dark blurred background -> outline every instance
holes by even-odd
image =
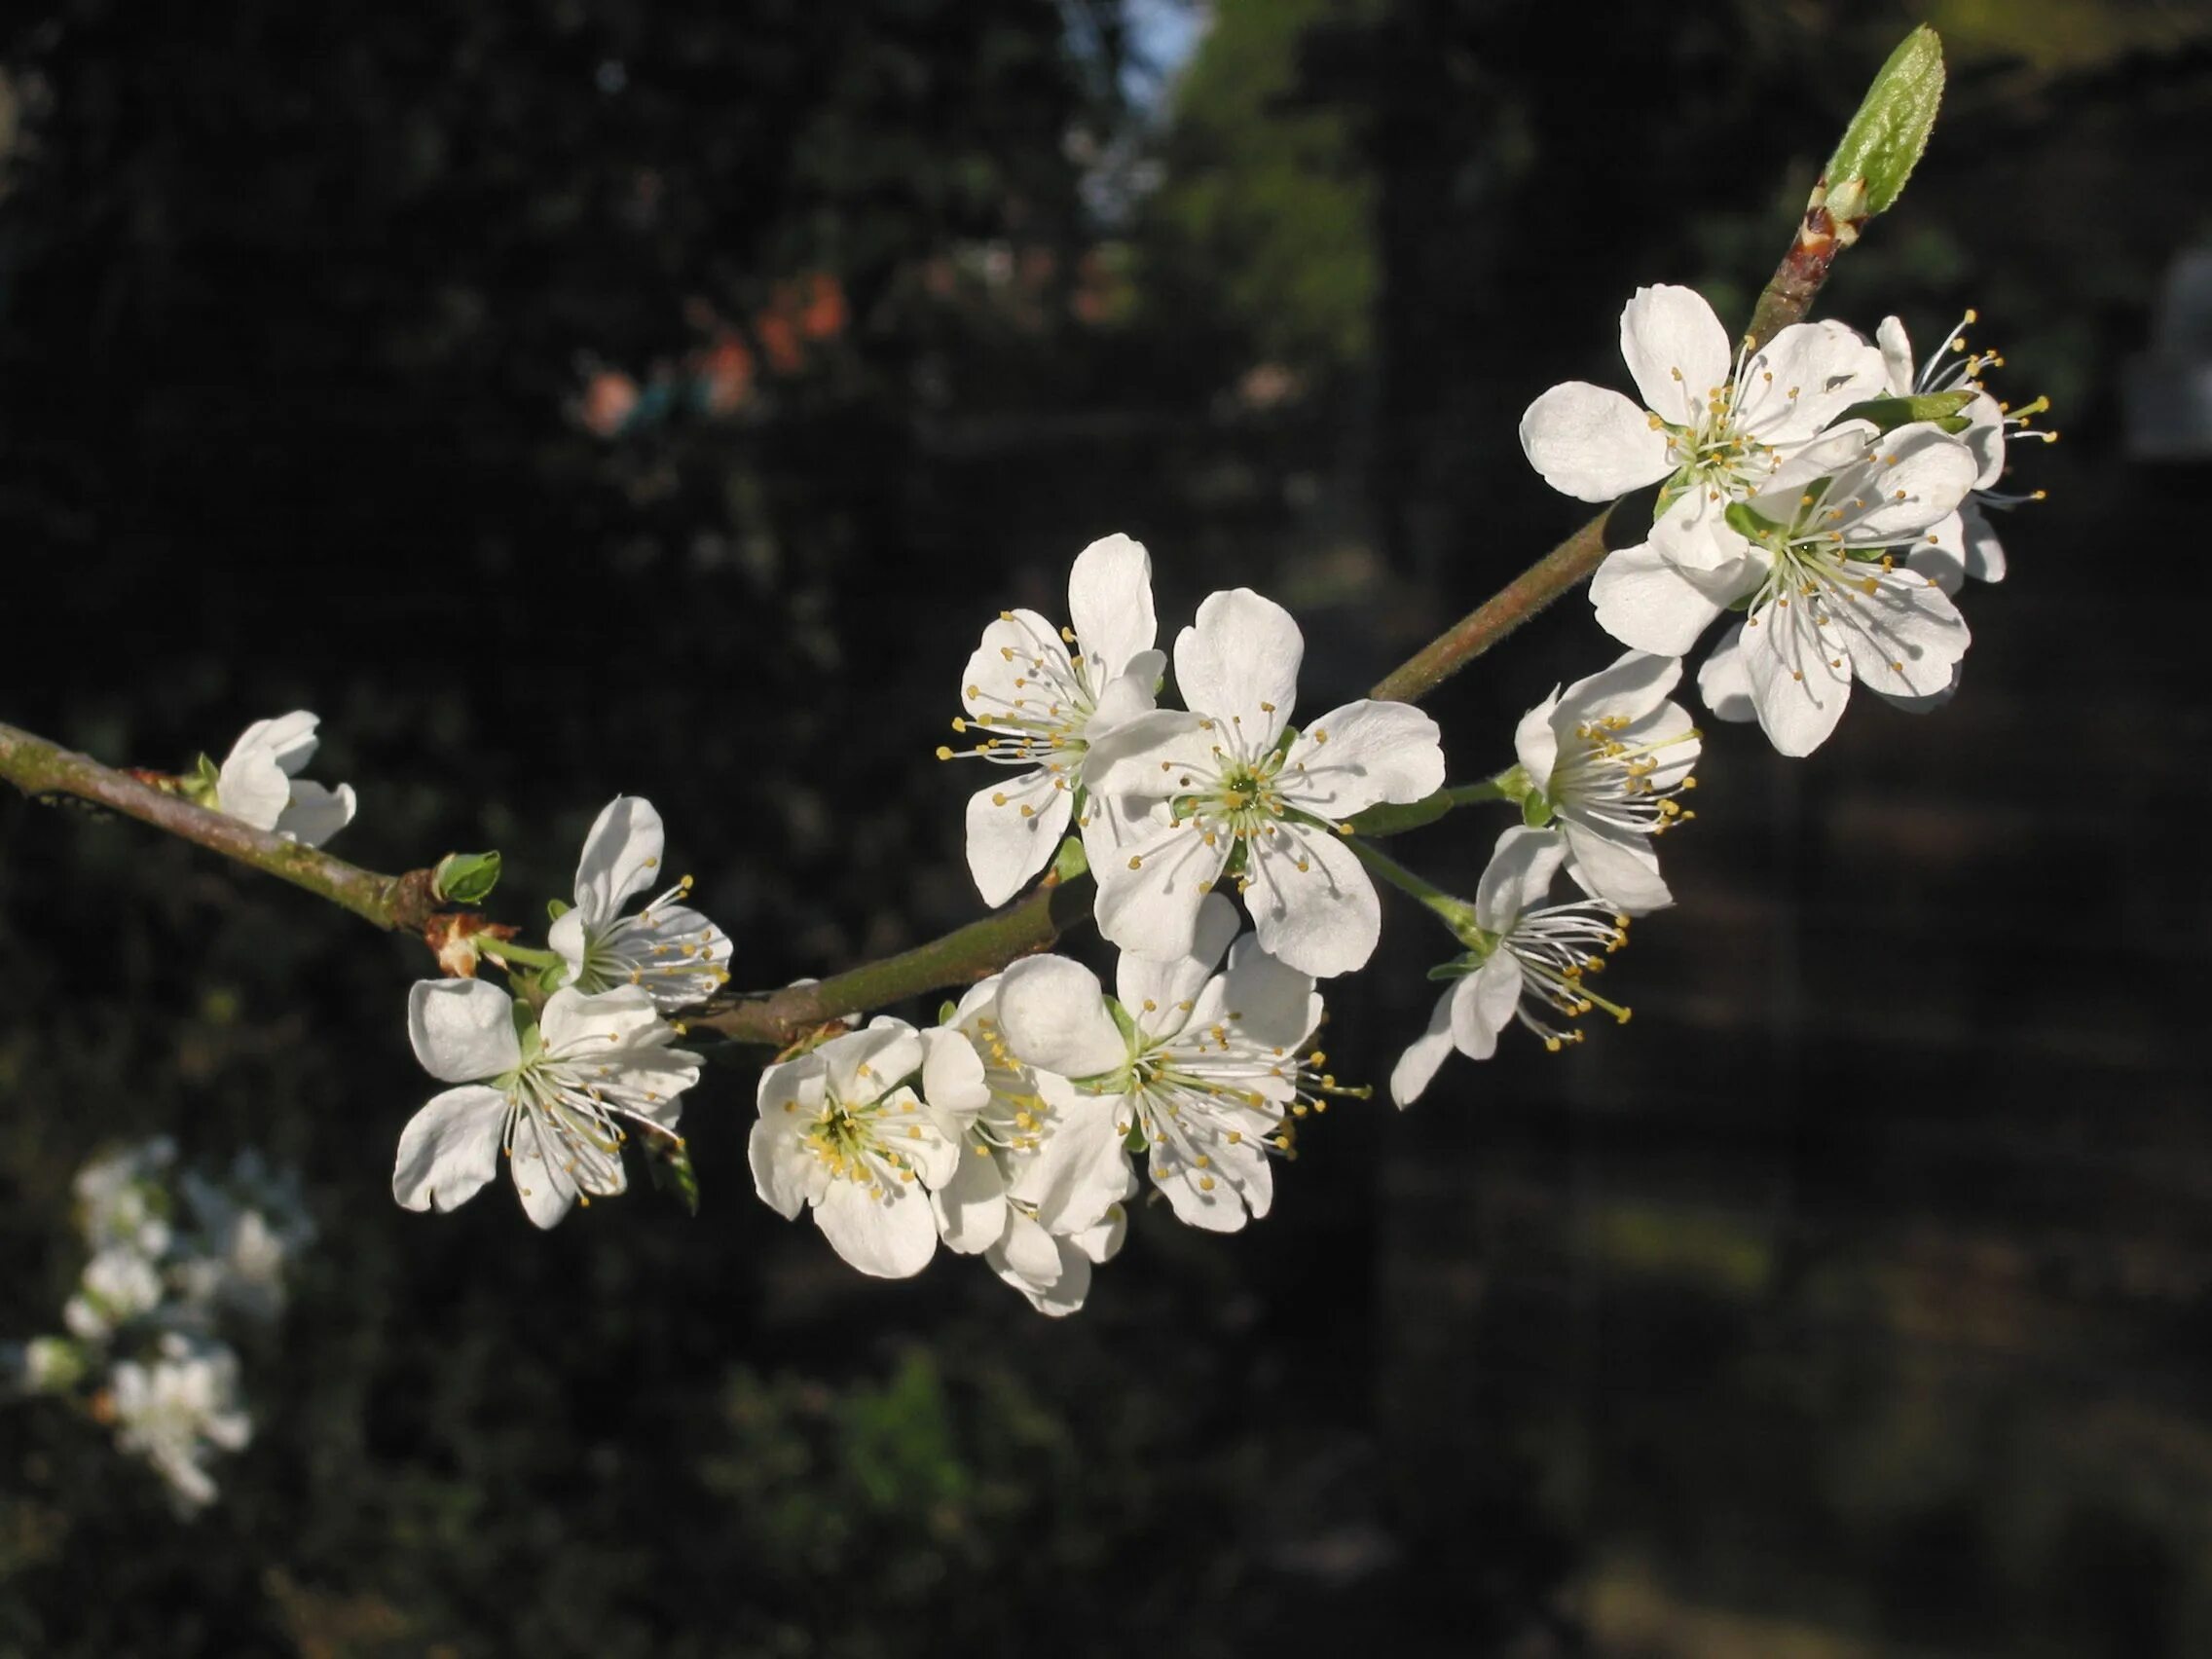
[[[1145,1212],[1079,1317],[1052,1324],[968,1261],[881,1285],[755,1201],[744,1162],[752,1073],[713,1077],[688,1114],[706,1196],[697,1221],[645,1189],[537,1236],[501,1188],[447,1219],[404,1215],[387,1197],[397,1128],[427,1092],[400,1018],[421,950],[143,830],[0,800],[0,1337],[47,1331],[79,1268],[67,1179],[102,1142],[163,1130],[207,1158],[255,1144],[306,1170],[323,1231],[287,1324],[245,1355],[257,1439],[217,1468],[224,1501],[189,1526],[99,1429],[37,1402],[0,1406],[0,1654],[816,1655],[1392,1652],[1536,1656],[2183,1655],[2212,1652],[2212,1156],[2203,1040],[2208,707],[2194,584],[2212,454],[2212,14],[2178,0],[1742,0],[1609,9],[1499,0],[505,0],[443,9],[79,1],[0,23],[0,717],[117,761],[170,769],[294,706],[324,717],[319,777],[355,784],[363,811],[332,850],[393,870],[456,847],[504,849],[508,918],[567,891],[582,829],[614,793],[649,794],[752,986],[836,969],[976,914],[957,841],[965,785],[932,761],[974,634],[1007,603],[1058,611],[1067,560],[1113,529],[1151,545],[1168,632],[1211,587],[1257,585],[1305,620],[1309,708],[1350,696],[1579,521],[1523,463],[1515,422],[1554,380],[1621,382],[1614,317],[1640,282],[1694,282],[1740,322],[1873,67],[1915,20],[1944,31],[1953,76],[1943,121],[1902,205],[1842,262],[1823,308],[1866,329],[1894,310],[1926,349],[1971,305],[2014,402],[2048,391],[2066,441],[2015,450],[2015,477],[2052,496],[2002,524],[2015,574],[1966,599],[1978,637],[1957,704],[1918,720],[1864,698],[1826,749],[1791,763],[1741,727],[1711,736],[1696,826],[1665,844],[1680,908],[1642,926],[1608,982],[1639,1017],[1560,1058],[1519,1040],[1487,1067],[1456,1060],[1414,1112],[1346,1102],[1307,1136],[1268,1221],[1220,1240]],[[1435,699],[1459,774],[1500,766],[1520,710],[1614,652],[1575,597]],[[1374,968],[1331,989],[1333,1068],[1379,1081],[1424,1017],[1443,937],[1398,906]],[[1470,817],[1404,844],[1426,872],[1468,890],[1499,824]]]

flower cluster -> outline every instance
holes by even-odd
[[[1141,1188],[1133,1155],[1181,1221],[1226,1233],[1269,1212],[1272,1157],[1291,1151],[1295,1123],[1340,1089],[1304,1049],[1322,1018],[1313,979],[1268,953],[1219,894],[1203,897],[1190,952],[1164,960],[1123,951],[1113,996],[1087,967],[1057,954],[1028,958],[977,986],[930,1030],[883,1017],[765,1071],[750,1154],[759,1197],[790,1220],[808,1208],[826,1238],[853,1267],[881,1278],[918,1273],[942,1246],[977,1256],[1043,1312],[1064,1315],[1083,1306],[1093,1270],[1121,1246],[1128,1201]]]
[[[575,876],[572,903],[553,901],[547,949],[524,946],[489,931],[469,936],[472,951],[507,970],[511,992],[471,976],[417,982],[409,995],[408,1031],[417,1058],[434,1079],[450,1085],[411,1118],[400,1137],[393,1176],[393,1198],[409,1210],[452,1210],[493,1180],[504,1157],[525,1213],[540,1229],[555,1226],[572,1206],[627,1190],[624,1151],[634,1131],[647,1136],[651,1155],[688,1168],[678,1128],[682,1094],[700,1079],[698,1061],[674,1045],[682,1030],[664,1014],[706,998],[726,981],[730,943],[721,930],[684,903],[692,882],[685,876],[631,914],[629,902],[661,883],[664,837],[661,817],[643,797],[620,796],[603,809],[587,836]]]
[[[1592,587],[1599,621],[1627,650],[1525,712],[1497,769],[1451,787],[1436,721],[1407,703],[1362,697],[1297,719],[1305,636],[1282,606],[1245,587],[1213,592],[1162,651],[1147,549],[1122,534],[1093,541],[1073,561],[1064,626],[1027,608],[1000,612],[966,662],[951,759],[982,761],[994,774],[966,803],[966,862],[984,900],[1002,904],[1050,866],[1059,881],[1089,870],[1097,930],[1118,952],[1112,989],[1072,956],[1031,955],[974,985],[926,1028],[890,1016],[824,1025],[762,1071],[748,1154],[758,1197],[790,1221],[807,1212],[831,1248],[864,1274],[903,1279],[944,1251],[976,1257],[1048,1315],[1079,1309],[1144,1188],[1188,1226],[1234,1233],[1272,1208],[1274,1160],[1294,1156],[1299,1122],[1346,1094],[1313,1043],[1324,1014],[1317,982],[1361,969],[1381,938],[1380,879],[1426,908],[1456,940],[1433,1014],[1388,1079],[1400,1107],[1420,1097],[1453,1051],[1483,1061],[1517,1023],[1555,1052],[1581,1040],[1585,1015],[1631,1016],[1594,985],[1636,919],[1673,904],[1656,844],[1686,822],[1705,738],[1676,696],[1686,653],[1724,612],[1741,617],[1697,677],[1716,716],[1756,720],[1784,754],[1806,755],[1832,731],[1854,682],[1914,709],[1950,696],[1969,636],[1952,597],[1968,575],[1999,580],[2004,557],[1985,520],[2007,443],[2043,405],[2010,412],[1986,393],[1956,331],[1933,364],[1916,367],[1896,318],[1871,343],[1839,323],[1796,324],[1734,351],[1710,307],[1689,289],[1639,290],[1621,316],[1621,348],[1642,402],[1579,382],[1546,391],[1521,423],[1529,459],[1561,491],[1598,501],[1653,486],[1648,534],[1605,558]],[[413,987],[408,1033],[423,1067],[444,1085],[401,1133],[392,1191],[406,1208],[452,1210],[493,1180],[503,1157],[526,1213],[539,1227],[626,1187],[629,1141],[688,1184],[680,1105],[701,1072],[671,1017],[726,982],[729,940],[661,877],[662,822],[646,800],[623,796],[601,812],[541,948],[487,923],[449,928],[439,959],[455,977]],[[1435,886],[1380,850],[1379,839],[1482,801],[1514,808],[1469,901]],[[289,779],[313,721],[293,716],[240,741]],[[123,1261],[87,1279],[106,1306],[133,1308],[150,1293]],[[455,857],[465,898],[481,897],[497,856]],[[506,989],[474,977],[482,961],[506,973]]]
[[[1839,322],[1797,323],[1735,351],[1710,305],[1685,287],[1640,288],[1621,314],[1621,349],[1642,402],[1582,382],[1552,387],[1527,410],[1520,432],[1530,462],[1555,489],[1593,501],[1658,485],[1648,536],[1608,556],[1591,585],[1598,622],[1625,645],[1662,656],[1682,656],[1725,611],[1743,612],[1698,676],[1707,706],[1723,719],[1755,719],[1782,754],[1807,756],[1834,731],[1855,682],[1907,708],[1927,708],[1951,692],[1971,633],[1951,597],[1966,574],[2001,577],[2003,557],[1979,508],[2010,499],[1986,494],[2004,469],[2006,435],[2045,405],[2008,411],[1983,389],[1977,375],[2000,359],[1978,354],[1914,371],[1901,323],[1886,320],[1877,346]]]
[[[1098,886],[1094,914],[1101,934],[1124,951],[1166,962],[1191,956],[1205,897],[1227,879],[1246,901],[1262,947],[1300,972],[1325,978],[1362,967],[1380,938],[1380,904],[1371,879],[1343,842],[1351,816],[1372,805],[1416,803],[1442,787],[1445,765],[1436,722],[1410,705],[1363,699],[1330,710],[1301,728],[1292,723],[1305,641],[1282,607],[1246,588],[1211,594],[1176,640],[1173,668],[1184,710],[1155,708],[1165,660],[1152,645],[1156,631],[1148,554],[1124,535],[1088,546],[1070,573],[1071,628],[1059,632],[1033,611],[1008,611],[985,631],[963,682],[967,715],[953,725],[985,733],[967,755],[1022,769],[1007,788],[979,791],[968,807],[968,859],[985,900],[999,903],[1046,865],[1072,816]]]
[[[238,1354],[221,1334],[227,1318],[268,1325],[283,1312],[288,1265],[315,1236],[295,1175],[274,1171],[250,1149],[219,1174],[176,1169],[176,1145],[164,1136],[128,1147],[87,1162],[76,1177],[77,1220],[90,1258],[61,1316],[67,1332],[7,1346],[4,1371],[19,1391],[67,1398],[113,1427],[119,1448],[151,1463],[184,1514],[203,1508],[218,1493],[209,1466],[216,1453],[241,1449],[252,1431],[240,1390]]]

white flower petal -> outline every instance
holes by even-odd
[[[1186,956],[1161,959],[1124,950],[1120,955],[1117,973],[1117,998],[1138,1026],[1150,1036],[1164,1038],[1184,1028],[1192,1006],[1236,935],[1240,924],[1235,907],[1216,892],[1202,898],[1197,916],[1193,950]]]
[[[546,1055],[557,1058],[575,1057],[594,1061],[659,1032],[664,1040],[674,1032],[661,1021],[652,1000],[642,987],[627,985],[590,995],[566,986],[549,996],[538,1018]]]
[[[997,719],[1009,717],[1017,698],[1026,706],[1037,701],[1042,691],[1046,702],[1053,700],[1046,685],[1072,682],[1073,673],[1067,649],[1054,626],[1035,610],[1019,608],[1005,613],[984,627],[978,645],[966,665],[963,680],[963,704],[970,716]]]
[[[1129,1192],[1131,1172],[1124,1141],[1131,1119],[1128,1103],[1123,1096],[1083,1094],[1056,1104],[1052,1125],[1036,1154],[1018,1164],[1010,1183],[1011,1196],[1035,1211],[1041,1223],[1054,1233],[1077,1234],[1097,1226]]]
[[[1210,847],[1201,832],[1188,824],[1178,827],[1148,823],[1146,833],[1092,867],[1097,883],[1093,913],[1102,936],[1123,949],[1170,960],[1194,953],[1198,913],[1228,861],[1229,837],[1218,835]]]
[[[1566,843],[1559,831],[1517,826],[1502,831],[1477,887],[1475,904],[1477,924],[1488,933],[1507,933],[1522,914],[1543,901],[1566,856]]]
[[[1014,1214],[1007,1203],[1004,1179],[995,1159],[981,1145],[965,1146],[950,1179],[931,1190],[931,1204],[940,1238],[947,1247],[961,1254],[978,1254],[999,1242]]]
[[[1545,700],[1526,712],[1516,727],[1514,740],[1516,758],[1538,793],[1547,792],[1558,758],[1559,733],[1554,729],[1553,717],[1561,702],[1561,692],[1557,686]]]
[[[1070,617],[1079,645],[1092,672],[1091,682],[1096,687],[1128,672],[1132,659],[1153,646],[1157,629],[1151,586],[1151,564],[1143,544],[1118,533],[1090,543],[1074,561],[1069,581]]]
[[[921,1069],[925,1053],[917,1031],[904,1021],[880,1016],[867,1027],[830,1040],[815,1051],[824,1064],[828,1092],[850,1107],[875,1101]]]
[[[1896,428],[1877,446],[1878,461],[1862,487],[1877,498],[1850,523],[1854,535],[1871,539],[1922,533],[1957,509],[1971,492],[1979,465],[1972,451],[1957,437],[1931,424],[1918,423]]]
[[[766,1068],[758,1085],[758,1118],[750,1134],[748,1154],[758,1197],[787,1220],[794,1219],[807,1201],[820,1189],[822,1164],[805,1143],[805,1132],[818,1119],[825,1095],[825,1071],[816,1053]]]
[[[1881,350],[1842,323],[1826,320],[1785,326],[1748,361],[1732,418],[1738,429],[1770,446],[1786,448],[1810,441],[1850,405],[1888,393],[1888,373]]]
[[[236,740],[228,759],[265,761],[288,776],[296,774],[312,758],[318,746],[318,717],[306,711],[295,711],[285,716],[254,722]]]
[[[1728,599],[1712,597],[1649,544],[1614,551],[1605,558],[1593,578],[1590,591],[1598,621],[1613,638],[1635,648],[1665,656],[1684,655],[1725,608]]]
[[[1875,338],[1883,358],[1887,391],[1891,396],[1905,397],[1914,394],[1917,383],[1917,368],[1905,327],[1897,315],[1888,315],[1878,326]]]
[[[1904,570],[1869,575],[1872,590],[1829,608],[1838,623],[1829,629],[1831,640],[1839,631],[1856,678],[1874,691],[1890,696],[1926,697],[1942,691],[1952,682],[1953,672],[1972,640],[1968,626],[1950,598],[1916,571]]]
[[[393,1177],[393,1198],[403,1207],[414,1211],[454,1210],[497,1176],[508,1104],[504,1093],[481,1085],[466,1085],[435,1095],[406,1124],[399,1139]]]
[[[1262,946],[1280,961],[1304,974],[1325,978],[1356,970],[1370,958],[1380,936],[1382,905],[1364,866],[1334,832],[1284,823],[1275,835],[1249,842],[1251,886],[1243,894]]]
[[[1527,459],[1548,485],[1570,498],[1593,502],[1608,501],[1666,476],[1672,469],[1665,432],[1652,427],[1649,415],[1621,393],[1585,383],[1572,381],[1550,387],[1530,404],[1520,421],[1519,435]]]
[[[1153,800],[1179,792],[1177,779],[1185,768],[1198,768],[1198,775],[1210,777],[1217,773],[1219,741],[1207,717],[1179,710],[1154,710],[1138,716],[1090,742],[1084,763],[1085,786],[1096,796]]]
[[[1103,989],[1089,969],[1065,957],[1047,955],[1024,959],[1010,966],[1003,975],[999,994],[999,1022],[1011,1052],[1022,1062],[1071,1078],[1085,1078],[1117,1071],[1127,1061],[1127,1046],[1105,1007]]]
[[[1412,803],[1443,788],[1445,768],[1440,730],[1432,718],[1408,704],[1362,699],[1332,710],[1311,722],[1286,752],[1278,780],[1285,801],[1334,822],[1380,802]]]
[[[1811,754],[1832,733],[1848,701],[1852,681],[1849,655],[1831,651],[1808,620],[1809,608],[1801,604],[1786,609],[1770,603],[1754,610],[1744,626],[1744,661],[1757,721],[1779,753],[1798,757]]]
[[[927,1105],[953,1128],[961,1127],[989,1102],[990,1091],[983,1063],[967,1035],[955,1028],[940,1027],[919,1032],[925,1052],[921,1075],[921,1093]]]
[[[506,993],[491,983],[473,978],[416,981],[409,995],[409,1037],[419,1061],[433,1078],[450,1083],[477,1082],[510,1071],[520,1063],[521,1052],[512,1018],[513,1004]]]
[[[319,847],[353,819],[356,803],[351,786],[342,784],[334,790],[310,781],[294,781],[289,786],[289,801],[273,826],[275,832],[307,847]]]
[[[1524,986],[1522,968],[1509,952],[1500,948],[1476,973],[1458,981],[1451,995],[1451,1023],[1455,1048],[1471,1059],[1486,1060],[1493,1056],[1500,1033],[1515,1016]]]
[[[544,1231],[558,1224],[574,1204],[577,1195],[575,1180],[562,1165],[562,1150],[548,1137],[534,1113],[524,1113],[519,1118],[512,1137],[509,1169],[520,1201],[531,1222]],[[619,1192],[623,1183],[621,1164],[615,1162],[610,1190]]]
[[[1683,665],[1677,657],[1630,650],[1604,669],[1572,683],[1559,699],[1564,719],[1578,724],[1593,719],[1617,717],[1636,722],[1662,707],[1679,681]]]
[[[1312,977],[1292,968],[1266,952],[1254,936],[1246,935],[1231,948],[1228,967],[1222,977],[1223,1001],[1238,1028],[1261,1044],[1283,1051],[1301,1048],[1320,1026],[1324,1000],[1317,994]]]
[[[1004,903],[1051,861],[1072,814],[1072,793],[1041,766],[988,785],[971,797],[966,810],[966,853],[971,873],[985,903],[995,906]]]
[[[1671,906],[1672,895],[1659,870],[1659,860],[1647,835],[1608,836],[1580,824],[1563,820],[1560,828],[1567,848],[1567,869],[1586,893],[1634,917]]]
[[[652,884],[660,867],[664,843],[662,820],[649,801],[642,797],[617,796],[603,809],[588,831],[576,872],[574,892],[575,907],[583,912],[586,925],[597,930],[609,922],[628,900]]]
[[[884,1278],[905,1278],[921,1272],[935,1254],[939,1241],[935,1217],[924,1195],[909,1183],[888,1188],[879,1199],[855,1181],[832,1181],[813,1211],[816,1225],[839,1255],[862,1273]]]
[[[1696,483],[1675,498],[1655,521],[1647,544],[1678,571],[1710,592],[1721,572],[1740,571],[1751,551],[1748,539],[1726,521],[1728,499],[1716,486]]]
[[[1425,1091],[1445,1058],[1454,1051],[1452,1013],[1454,990],[1447,990],[1436,1002],[1424,1032],[1410,1045],[1393,1067],[1389,1083],[1391,1098],[1401,1110],[1411,1105]]]
[[[1292,717],[1303,651],[1303,636],[1291,614],[1278,604],[1245,588],[1214,592],[1199,606],[1195,626],[1182,630],[1175,646],[1176,680],[1188,707],[1222,722],[1241,737],[1247,754],[1263,753]]]
[[[1748,662],[1745,627],[1738,623],[1707,658],[1698,676],[1699,690],[1709,710],[1720,719],[1743,722],[1756,719]]]
[[[1711,393],[1730,384],[1733,356],[1729,337],[1708,301],[1691,289],[1676,284],[1640,287],[1620,314],[1620,346],[1633,379],[1647,407],[1673,424],[1694,428],[1701,424]]]

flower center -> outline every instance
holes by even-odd
[[[883,1200],[898,1185],[915,1180],[911,1162],[897,1142],[923,1139],[918,1101],[910,1089],[903,1088],[875,1101],[848,1105],[833,1094],[827,1095],[820,1115],[803,1136],[804,1142],[834,1178],[859,1183],[872,1197]]]
[[[1625,1025],[1633,1012],[1590,990],[1585,979],[1603,972],[1606,958],[1626,944],[1629,920],[1596,901],[1580,901],[1525,913],[1499,942],[1522,968],[1525,991],[1516,1015],[1554,1051],[1583,1040],[1584,1031],[1570,1023],[1595,1009],[1602,1009]],[[1549,1016],[1555,1014],[1568,1023],[1555,1025]]]

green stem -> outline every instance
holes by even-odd
[[[479,936],[480,941],[477,948],[482,955],[500,961],[515,961],[531,967],[545,968],[565,965],[564,959],[551,949],[520,945],[507,940],[491,940],[484,941],[484,936]]]
[[[1408,803],[1381,803],[1354,815],[1349,821],[1355,834],[1372,838],[1400,834],[1434,823],[1458,806],[1504,798],[1504,793],[1495,779],[1479,783],[1446,788],[1419,801]]]
[[[1474,908],[1472,904],[1434,885],[1374,847],[1355,837],[1347,837],[1344,844],[1376,875],[1438,914],[1455,933],[1474,924]]]

